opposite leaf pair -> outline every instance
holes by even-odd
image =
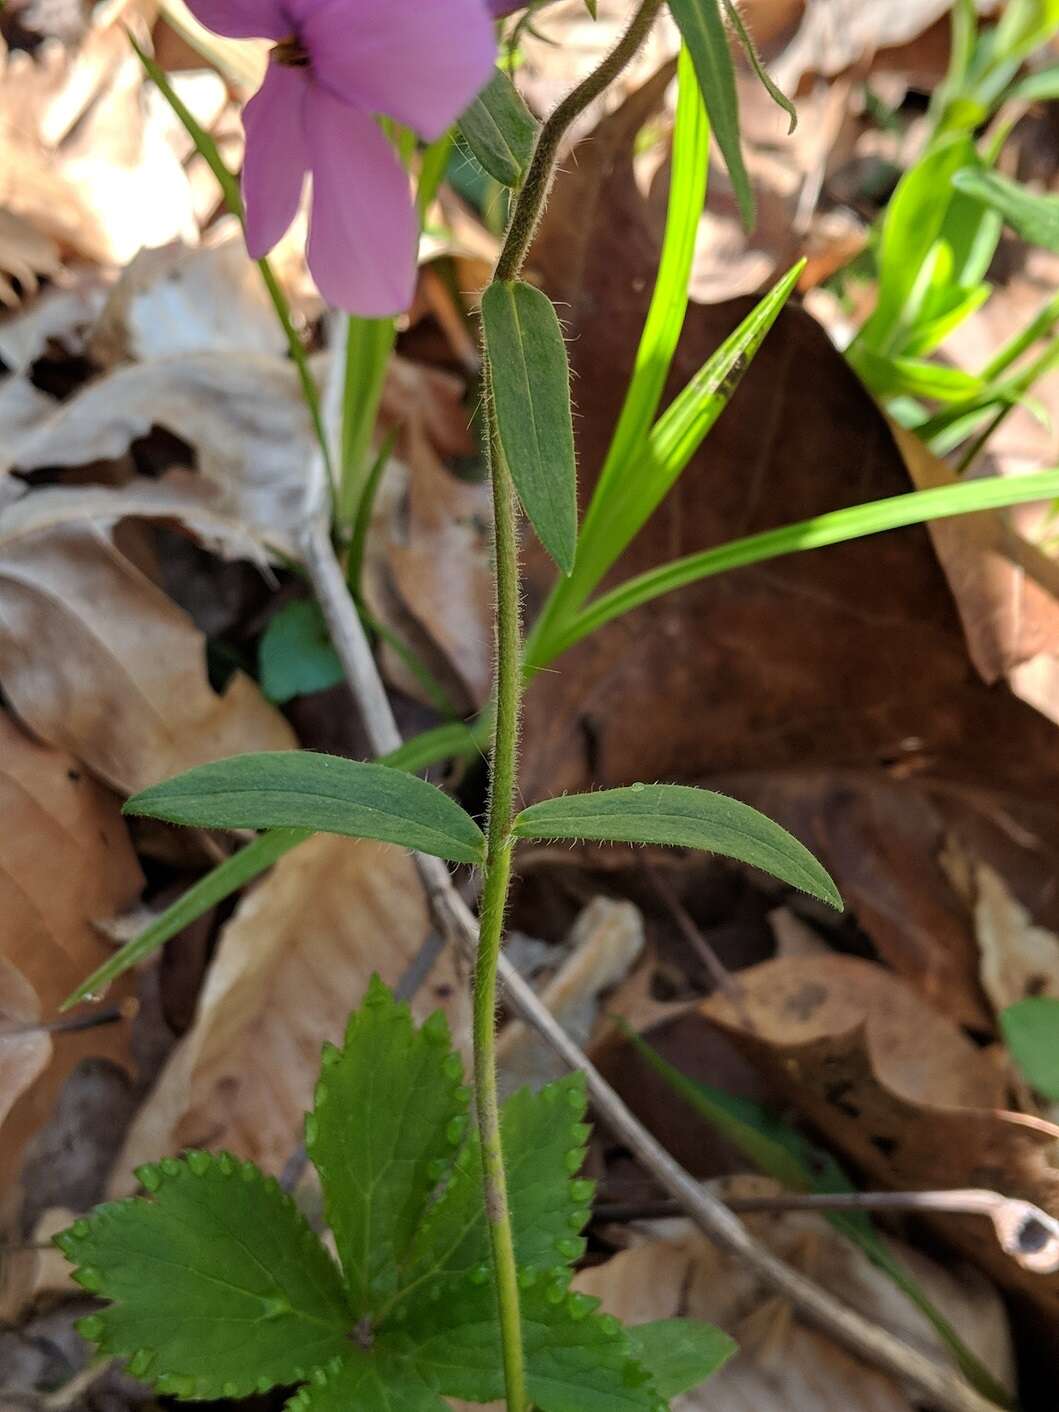
[[[485,1402],[504,1397],[504,1387],[477,1134],[467,1134],[468,1091],[442,1015],[434,1015],[417,1031],[406,1008],[376,979],[349,1025],[343,1049],[326,1046],[313,1110],[306,1118],[306,1146],[319,1173],[342,1270],[274,1179],[229,1155],[192,1152],[137,1172],[149,1196],[104,1206],[57,1237],[83,1288],[114,1301],[79,1324],[82,1333],[165,1394],[191,1399],[236,1397],[302,1383],[288,1407],[307,1412],[444,1412],[443,1396]],[[706,1379],[733,1351],[731,1340],[710,1326],[675,1320],[628,1329],[596,1310],[598,1301],[569,1291],[570,1266],[582,1253],[593,1183],[577,1179],[587,1135],[583,1079],[574,1074],[536,1093],[521,1091],[504,1106],[503,1131],[520,1285],[529,1392],[541,1412],[657,1412],[669,1398]]]

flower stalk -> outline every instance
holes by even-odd
[[[477,1120],[481,1143],[485,1200],[493,1258],[508,1412],[528,1412],[517,1271],[500,1128],[495,1045],[497,975],[510,882],[523,688],[520,564],[515,490],[501,449],[487,355],[484,361],[486,436],[493,499],[496,607],[495,688],[489,802],[478,951],[475,971],[473,1030]],[[519,279],[554,179],[561,140],[574,119],[609,86],[635,55],[660,9],[661,0],[642,0],[621,40],[595,70],[559,104],[541,130],[530,167],[518,197],[493,277],[494,283]]]

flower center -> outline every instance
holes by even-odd
[[[277,63],[286,67],[308,67],[310,63],[310,56],[300,40],[296,35],[291,35],[279,42],[272,48],[270,57]]]

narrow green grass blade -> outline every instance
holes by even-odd
[[[747,537],[666,564],[628,581],[586,606],[558,640],[549,643],[551,659],[609,621],[674,590],[714,575],[789,554],[836,544],[897,528],[962,514],[1059,497],[1059,470],[1049,470],[1016,477],[994,477],[909,493],[829,513]]]
[[[672,148],[672,166],[665,232],[654,289],[621,412],[579,534],[577,555],[572,575],[556,582],[534,628],[536,634],[545,635],[552,620],[561,620],[586,597],[598,581],[597,564],[616,552],[613,541],[597,527],[614,488],[639,471],[685,320],[690,277],[698,229],[706,197],[709,165],[709,123],[690,55],[684,45],[678,63],[678,97]]]
[[[708,790],[679,785],[638,783],[627,787],[547,799],[517,814],[511,832],[518,838],[656,844],[696,849],[732,858],[756,867],[841,910],[842,900],[826,870],[798,840],[764,814],[739,801]]]
[[[576,467],[566,349],[555,308],[546,294],[520,281],[493,282],[482,298],[482,318],[489,365],[489,383],[501,449],[526,515],[544,546],[564,574],[573,568],[577,538]]]
[[[298,828],[393,843],[455,862],[478,863],[484,854],[484,839],[476,823],[454,800],[428,781],[389,766],[303,751],[278,751],[246,754],[202,765],[142,791],[126,802],[123,812],[186,825],[210,828]]]
[[[396,336],[395,320],[391,318],[369,319],[348,316],[346,320],[345,353],[341,432],[341,459],[336,515],[339,528],[353,534],[374,462],[371,450],[386,375]]]
[[[728,403],[782,308],[793,291],[805,263],[800,261],[766,296],[710,358],[654,424],[638,463],[614,483],[593,520],[591,535],[581,534],[578,559],[568,593],[562,594],[562,584],[531,631],[526,643],[525,660],[532,671],[553,659],[583,603],[671,489]]]
[[[623,1032],[648,1064],[706,1121],[761,1171],[795,1192],[839,1193],[857,1190],[837,1161],[762,1106],[686,1076],[667,1061],[624,1022],[619,1022]],[[1010,1407],[1011,1399],[960,1338],[953,1326],[934,1306],[920,1284],[891,1252],[866,1212],[824,1212],[830,1223],[862,1251],[922,1312],[951,1351],[965,1377],[982,1394],[1002,1407]]]
[[[276,829],[263,834],[218,865],[192,886],[143,930],[118,950],[90,975],[63,1001],[60,1010],[65,1011],[90,997],[101,997],[113,982],[131,968],[143,962],[166,942],[183,930],[212,907],[223,901],[270,867],[281,857],[310,836],[310,830]]]
[[[755,223],[755,203],[741,148],[738,102],[734,68],[726,30],[718,0],[670,0],[670,8],[691,54],[713,130],[725,161],[745,226],[751,231]]]

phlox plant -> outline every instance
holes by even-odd
[[[492,707],[473,728],[456,722],[381,763],[296,752],[243,756],[196,768],[130,799],[127,811],[187,826],[264,831],[77,992],[95,992],[201,911],[317,830],[392,843],[481,871],[480,934],[473,996],[473,1091],[438,1016],[419,1028],[378,982],[351,1018],[342,1049],[327,1047],[304,1137],[321,1181],[337,1262],[274,1180],[228,1154],[190,1152],[139,1171],[145,1195],[102,1207],[58,1237],[83,1286],[108,1302],[80,1324],[83,1334],[168,1395],[205,1399],[293,1386],[296,1412],[439,1412],[443,1397],[505,1402],[510,1412],[654,1412],[710,1374],[732,1350],[718,1331],[682,1320],[626,1329],[569,1288],[570,1266],[580,1257],[593,1189],[583,1178],[585,1092],[578,1076],[499,1104],[494,1046],[497,974],[515,848],[522,839],[646,843],[710,851],[759,868],[835,908],[842,900],[821,864],[780,826],[737,800],[676,784],[642,783],[516,807],[521,696],[532,675],[593,628],[657,595],[721,569],[930,517],[1059,493],[1059,474],[903,496],[707,550],[599,594],[598,585],[700,446],[797,282],[797,267],[773,289],[664,411],[658,409],[685,312],[695,229],[705,196],[709,133],[718,141],[748,221],[754,204],[739,148],[736,90],[725,18],[748,41],[728,0],[668,0],[683,37],[667,232],[655,292],[611,448],[580,526],[567,354],[555,308],[522,276],[570,122],[622,72],[660,14],[663,0],[638,0],[615,50],[539,125],[496,60],[495,17],[519,7],[474,0],[193,0],[204,23],[229,36],[264,35],[275,45],[264,86],[246,107],[247,154],[241,193],[206,136],[171,97],[239,213],[284,323],[313,410],[316,392],[265,256],[292,217],[307,171],[314,183],[308,257],[323,291],[346,313],[344,417],[336,451],[320,442],[335,476],[333,530],[340,550],[354,565],[378,468],[371,440],[395,313],[410,298],[416,230],[446,165],[452,123],[484,169],[511,191],[511,214],[494,275],[482,298],[485,447],[493,495],[497,649]],[[412,769],[472,744],[488,745],[491,790],[484,825]],[[523,642],[518,541],[520,512],[556,562],[556,588]],[[419,175],[414,205],[405,166]]]

